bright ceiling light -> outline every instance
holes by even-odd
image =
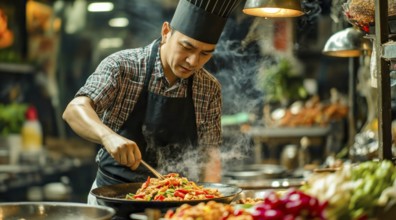
[[[103,12],[112,11],[114,7],[114,4],[110,2],[95,2],[88,5],[88,11],[91,12]]]
[[[303,15],[304,13],[302,9],[300,0],[247,0],[244,7],[243,12],[249,15],[263,17],[297,17]]]
[[[119,38],[104,38],[99,41],[99,48],[104,49],[114,48],[118,48],[122,46],[123,44],[123,39]]]
[[[124,17],[120,17],[118,18],[114,18],[109,20],[109,26],[114,27],[124,27],[128,26],[129,22],[130,21],[126,18]]]

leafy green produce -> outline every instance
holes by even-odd
[[[268,102],[272,102],[293,101],[300,100],[306,98],[308,94],[303,84],[303,80],[302,76],[296,74],[295,69],[290,61],[286,58],[282,58],[277,64],[270,67],[262,71],[259,76],[258,83],[258,87],[262,89],[264,93],[265,99]]]
[[[355,166],[345,166],[339,171],[311,180],[309,184],[305,185],[302,189],[313,196],[317,196],[322,202],[327,201],[329,204],[326,211],[326,219],[357,219],[375,217],[375,208],[388,202],[390,198],[396,199],[396,188],[395,184],[396,174],[396,168],[391,161],[384,160],[379,162],[373,161],[369,161],[361,163]]]
[[[25,113],[27,108],[26,104],[13,103],[5,105],[6,104],[0,104],[0,136],[4,136],[9,134],[13,134],[20,133],[23,124],[25,120]]]
[[[394,165],[389,160],[385,160],[380,162],[370,161],[365,162],[360,164],[352,169],[351,177],[352,181],[359,181],[359,184],[352,195],[351,202],[350,200],[349,208],[351,211],[352,217],[358,217],[358,210],[364,210],[365,214],[369,216],[373,216],[374,209],[377,204],[382,192],[388,187],[393,185],[395,178],[396,169]]]

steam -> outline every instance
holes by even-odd
[[[202,168],[205,164],[203,160],[203,153],[198,150],[197,148],[177,146],[175,152],[177,153],[177,157],[171,160],[162,153],[157,152],[158,156],[158,160],[160,171],[163,173],[168,173],[172,172],[179,173],[183,176],[185,176],[192,180],[196,181],[200,181],[201,172]]]
[[[243,19],[237,18],[236,19],[230,18],[227,22],[222,37],[218,43],[212,59],[206,67],[220,82],[222,86],[222,96],[223,104],[222,111],[223,115],[234,115],[242,112],[259,118],[262,113],[263,95],[261,90],[257,89],[256,84],[257,74],[261,66],[265,63],[272,60],[270,56],[262,55],[262,46],[260,45],[261,27],[267,27],[261,25],[262,19],[249,20],[250,16]],[[221,147],[221,157],[223,165],[223,170],[227,170],[228,168],[247,163],[252,162],[253,149],[251,141],[251,137],[242,133],[239,129],[239,125],[233,126],[223,128],[223,143]],[[235,26],[238,26],[237,33],[235,33]],[[243,27],[247,27],[244,33]],[[252,122],[257,118],[252,118]]]
[[[215,76],[221,84],[222,88],[222,96],[223,104],[222,109],[223,115],[231,115],[243,112],[258,117],[250,122],[261,123],[257,119],[262,115],[262,111],[264,99],[264,94],[256,85],[259,71],[264,67],[273,65],[277,61],[276,54],[273,54],[272,42],[267,42],[266,37],[273,32],[272,25],[268,25],[271,21],[263,19],[247,17],[230,17],[228,20],[221,37],[211,60],[206,64],[205,68]],[[199,180],[201,176],[201,169],[205,164],[205,160],[203,150],[195,148],[182,146],[173,146],[162,150],[150,148],[156,152],[158,160],[158,168],[162,173],[175,172],[180,173],[192,180]],[[221,147],[221,157],[223,164],[223,170],[226,170],[229,164],[233,166],[240,164],[252,163],[253,154],[253,146],[251,142],[251,137],[243,134],[239,129],[239,125],[232,127],[223,127],[223,143]],[[304,2],[309,10],[300,22],[303,27],[310,24],[321,11],[317,0]],[[175,152],[174,158],[170,160],[168,156],[169,152]],[[243,16],[238,10],[237,16]],[[153,147],[156,145],[147,144]]]
[[[190,179],[196,181],[200,181],[201,172],[203,165],[205,165],[204,161],[203,152],[199,147],[194,147],[191,143],[179,144],[167,144],[161,143],[157,140],[154,140],[152,132],[148,130],[146,126],[142,126],[142,131],[145,137],[147,144],[146,153],[153,154],[155,155],[157,162],[157,168],[159,172],[164,174],[169,173],[178,173],[182,176],[188,177]],[[164,131],[164,133],[169,133],[169,131]],[[158,133],[162,133],[160,130]]]

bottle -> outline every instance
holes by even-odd
[[[311,144],[311,143],[310,139],[307,137],[305,136],[301,138],[300,142],[299,157],[298,155],[299,161],[299,167],[303,169],[304,169],[305,165],[309,164],[310,162],[311,157],[310,155],[309,148]]]
[[[39,122],[36,108],[33,106],[29,106],[27,110],[25,115],[26,119],[24,123],[21,131],[22,139],[22,148],[24,152],[29,153],[39,152],[42,148],[43,142],[43,137],[42,128],[40,122]]]

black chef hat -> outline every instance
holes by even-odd
[[[171,26],[178,31],[196,40],[207,43],[216,44],[226,23],[228,17],[239,1],[240,0],[179,0],[179,2],[171,22]]]

